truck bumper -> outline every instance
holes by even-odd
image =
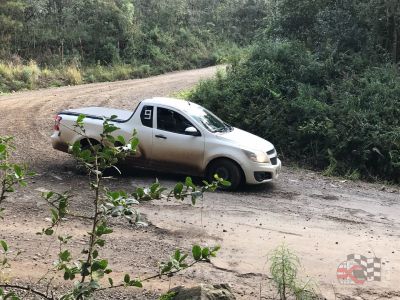
[[[247,184],[260,184],[272,181],[278,178],[281,170],[281,162],[278,158],[277,161],[276,165],[272,165],[271,163],[266,164],[260,163],[253,163],[243,170],[245,174]]]

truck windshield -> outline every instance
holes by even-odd
[[[228,132],[234,129],[233,128],[233,127],[224,122],[219,118],[209,111],[204,108],[200,106],[196,106],[196,107],[190,110],[189,114],[197,121],[201,123],[205,126],[205,128],[211,132]]]

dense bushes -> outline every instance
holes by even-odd
[[[252,49],[249,56],[239,62],[235,61],[226,74],[219,74],[216,79],[204,82],[191,95],[192,99],[209,107],[228,121],[273,141],[283,156],[324,170],[328,174],[339,174],[354,178],[382,178],[400,182],[400,76],[397,65],[400,55],[400,3],[396,0],[346,0],[340,1],[322,0],[272,1],[265,24],[258,32],[258,41]]]
[[[376,177],[400,181],[400,76],[392,65],[374,65],[361,55],[353,54],[349,56],[341,53],[337,58],[328,57],[322,58],[297,42],[270,42],[263,40],[253,48],[249,57],[229,68],[226,74],[219,73],[216,79],[202,82],[191,95],[192,100],[201,103],[234,125],[250,131],[272,141],[282,155],[318,168],[325,168],[327,173],[346,175],[352,178],[365,177]]]

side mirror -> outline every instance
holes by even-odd
[[[185,134],[193,136],[198,136],[202,135],[200,133],[195,127],[191,126],[189,128],[188,126],[185,130]]]

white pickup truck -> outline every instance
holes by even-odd
[[[99,141],[102,128],[103,118],[108,118],[114,115],[118,117],[112,121],[121,129],[114,132],[115,136],[122,135],[128,140],[136,128],[139,144],[136,155],[127,161],[132,167],[136,167],[172,173],[180,173],[188,175],[204,177],[209,180],[216,174],[232,183],[230,189],[235,189],[243,182],[250,184],[258,184],[270,181],[277,178],[281,167],[281,162],[273,145],[269,142],[259,137],[228,125],[205,108],[189,101],[169,98],[153,98],[141,101],[134,112],[123,110],[100,107],[92,107],[76,109],[70,109],[59,113],[55,118],[54,134],[51,136],[53,148],[66,152],[70,151],[68,147],[80,139],[83,147],[88,141],[71,129],[80,114],[86,115],[84,122],[87,137],[94,142]]]

